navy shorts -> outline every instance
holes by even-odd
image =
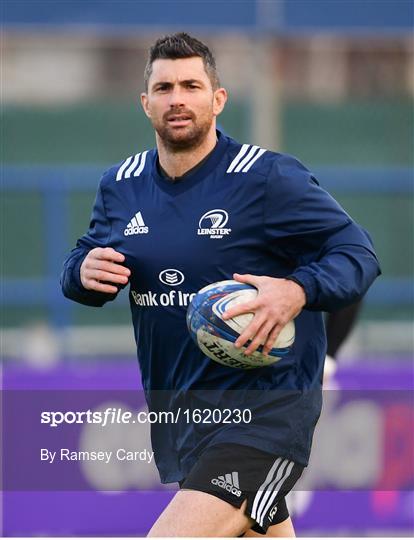
[[[280,523],[290,517],[285,501],[285,497],[293,487],[303,472],[304,467],[290,460],[267,453],[252,447],[230,443],[224,443],[208,447],[201,455],[198,461],[184,480],[180,484],[180,488],[201,491],[215,496],[239,508],[247,498],[246,514],[256,522],[252,529],[264,535],[270,526]]]

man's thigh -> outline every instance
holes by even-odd
[[[246,501],[238,508],[212,495],[199,491],[185,489],[178,492],[153,526],[148,535],[150,537],[237,537],[246,532],[254,521],[245,514]]]

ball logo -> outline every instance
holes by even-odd
[[[184,279],[184,275],[181,271],[174,269],[167,269],[160,272],[159,276],[159,280],[164,284],[170,286],[177,286],[183,283],[185,278]]]
[[[228,235],[231,231],[231,228],[225,228],[229,218],[228,214],[225,210],[221,209],[215,209],[207,212],[200,218],[199,223],[199,227],[197,231],[197,235],[206,235],[212,238],[216,238],[221,239],[224,235]]]

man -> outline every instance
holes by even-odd
[[[130,303],[144,388],[150,409],[176,408],[184,392],[192,393],[188,402],[212,405],[229,401],[238,405],[248,404],[253,416],[253,423],[210,423],[152,424],[152,438],[156,462],[163,482],[180,482],[181,488],[150,531],[151,536],[295,536],[283,498],[299,477],[308,460],[314,426],[319,415],[325,341],[321,311],[339,308],[360,297],[380,272],[368,235],[360,229],[329,195],[323,191],[308,170],[294,158],[235,141],[216,131],[216,118],[226,105],[227,93],[220,85],[214,59],[206,45],[182,32],[159,40],[151,48],[145,74],[145,91],[141,96],[142,105],[155,130],[156,148],[132,156],[107,171],[102,178],[89,229],[66,260],[62,277],[64,295],[86,305],[99,306],[114,298],[120,289],[130,283]],[[228,318],[243,312],[255,312],[252,322],[234,344],[238,348],[248,343],[245,354],[250,354],[261,345],[267,354],[281,329],[295,317],[296,339],[291,353],[272,366],[249,370],[236,369],[211,362],[192,342],[184,321],[190,295],[211,282],[232,278],[251,284],[258,288],[257,300],[227,311]],[[220,211],[221,235],[202,234],[210,210]]]

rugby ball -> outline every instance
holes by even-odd
[[[240,315],[225,321],[222,317],[225,311],[233,306],[253,300],[257,295],[257,289],[250,285],[231,280],[227,280],[214,283],[203,288],[194,296],[188,308],[187,315],[187,325],[192,338],[204,354],[219,363],[231,367],[245,369],[259,368],[273,364],[288,354],[295,338],[295,326],[293,321],[289,322],[281,331],[268,355],[262,354],[261,347],[247,357],[244,353],[248,345],[238,349],[233,344],[254,317],[253,312]]]

